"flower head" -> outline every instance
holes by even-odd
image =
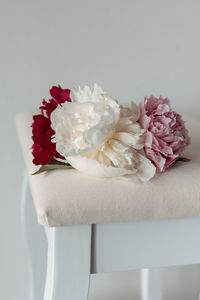
[[[51,142],[51,137],[54,133],[53,129],[51,128],[51,124],[50,120],[46,117],[42,115],[35,115],[33,118],[32,131],[33,137],[32,135],[33,140],[32,153],[34,158],[32,162],[36,165],[43,165],[51,161],[56,157],[57,158],[62,158],[56,150],[56,146],[55,144]]]
[[[36,165],[43,165],[57,158],[63,158],[56,150],[56,145],[52,141],[52,136],[55,132],[51,127],[51,123],[50,118],[51,114],[58,106],[66,101],[71,101],[69,94],[70,94],[70,90],[59,87],[53,86],[50,91],[50,93],[53,98],[48,101],[44,99],[42,103],[44,105],[40,107],[42,113],[34,116],[33,115],[32,132],[33,145],[32,147],[33,151],[32,152],[34,158],[32,162]]]
[[[149,160],[142,154],[143,142],[143,135],[144,131],[138,122],[139,112],[137,107],[133,102],[130,108],[125,108],[119,105],[116,100],[107,95],[99,86],[95,84],[92,89],[88,87],[72,89],[70,96],[73,102],[66,102],[59,106],[52,112],[51,117],[52,127],[55,131],[54,140],[57,150],[72,166],[81,171],[93,175],[103,177],[122,177],[128,179],[139,179],[142,181],[148,181],[155,173],[155,168]]]
[[[170,102],[168,98],[155,98],[153,95],[149,98],[146,97],[141,103],[140,106],[140,123],[142,127],[146,130],[145,137],[145,151],[146,155],[154,164],[159,172],[163,172],[168,167],[176,160],[180,157],[180,155],[185,148],[190,142],[190,137],[188,136],[188,132],[180,115],[173,111],[170,106]]]

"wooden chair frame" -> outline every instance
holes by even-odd
[[[30,268],[30,300],[87,300],[90,286],[90,275],[93,273],[102,273],[137,269],[141,269],[141,300],[162,300],[162,269],[153,269],[160,267],[193,264],[200,263],[200,240],[199,236],[200,228],[200,218],[150,221],[119,223],[68,226],[64,227],[45,227],[45,234],[47,239],[48,249],[45,242],[38,243],[38,236],[43,234],[43,228],[37,225],[30,190],[28,184],[27,176],[25,175],[23,186],[22,205],[22,220],[29,254]],[[44,285],[44,267],[47,255],[46,283]]]

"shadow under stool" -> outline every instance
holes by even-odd
[[[100,179],[82,174],[75,170],[56,170],[37,175],[30,175],[36,170],[32,163],[31,150],[31,117],[33,112],[17,115],[17,128],[26,165],[26,169],[23,183],[22,214],[23,225],[30,255],[32,285],[30,300],[88,300],[91,273],[103,273],[137,269],[141,269],[141,300],[163,300],[162,289],[162,271],[154,268],[162,267],[200,263],[200,157],[199,153],[200,143],[198,128],[200,128],[200,122],[190,116],[185,116],[192,140],[192,144],[184,155],[192,159],[190,163],[179,163],[157,178],[145,184],[137,184],[111,179]],[[42,286],[40,266],[42,259],[38,254],[43,252],[36,238],[43,227],[48,245],[46,256],[47,260],[46,281],[44,288]],[[34,219],[33,201],[35,207],[38,223],[44,227],[38,226]],[[43,288],[44,294],[40,295]]]

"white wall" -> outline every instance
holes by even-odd
[[[0,300],[27,300],[27,272],[24,255],[20,225],[19,205],[20,201],[20,188],[23,170],[23,162],[14,126],[14,117],[16,113],[39,105],[43,97],[48,97],[48,90],[52,84],[60,84],[64,87],[71,87],[75,85],[97,82],[109,93],[114,96],[122,102],[130,100],[140,101],[144,95],[151,94],[169,96],[174,106],[200,116],[199,96],[200,92],[200,61],[199,57],[200,49],[200,0],[170,0],[166,1],[158,0],[87,0],[83,1],[79,0],[52,1],[42,0],[0,0],[0,108],[1,136],[0,159],[1,206],[0,213],[0,234],[1,238],[0,257]],[[200,273],[200,268],[196,266],[169,270],[166,274],[166,282],[171,292],[167,293],[169,299],[191,300],[196,298]],[[138,294],[138,273],[133,271],[131,279],[126,274],[111,281],[109,275],[104,278],[107,283],[103,283],[101,278],[95,280],[96,287],[104,299],[110,299],[108,295],[114,292],[106,285],[111,282],[112,288],[120,286],[135,288],[135,295]],[[131,281],[137,280],[133,287]]]

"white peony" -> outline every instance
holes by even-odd
[[[94,84],[92,89],[87,86],[83,89],[79,88],[73,88],[70,95],[73,102],[66,102],[59,106],[52,112],[51,117],[52,127],[55,132],[54,141],[58,152],[65,157],[66,161],[70,163],[75,168],[90,175],[102,177],[122,177],[122,179],[147,181],[155,175],[155,168],[151,162],[142,153],[143,145],[143,130],[138,123],[139,115],[138,107],[132,102],[130,108],[119,106],[116,100],[107,95],[98,85]]]

